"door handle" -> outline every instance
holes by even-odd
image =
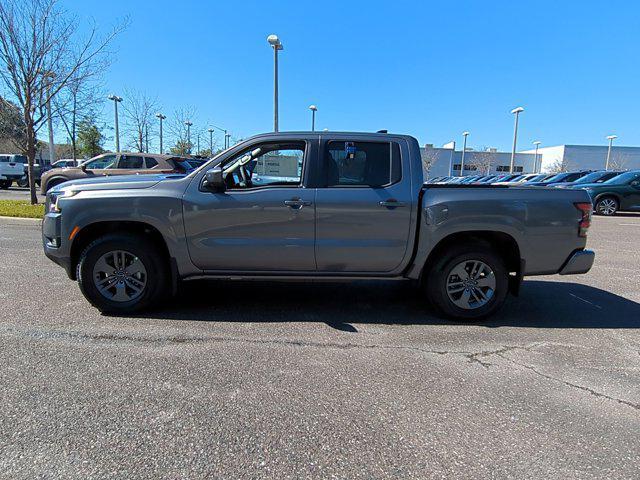
[[[393,199],[389,200],[385,201],[381,201],[380,200],[379,205],[383,207],[390,208],[402,207],[406,206],[406,202],[400,202]]]
[[[300,209],[305,206],[310,206],[313,202],[299,199],[293,199],[291,200],[286,200],[284,201],[284,205],[296,209]]]

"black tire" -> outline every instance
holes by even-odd
[[[505,302],[509,287],[509,276],[502,257],[489,247],[481,244],[460,244],[453,246],[444,252],[436,262],[424,276],[423,288],[430,303],[441,314],[452,319],[462,321],[477,321],[495,313]],[[449,278],[454,268],[463,263],[477,261],[484,263],[490,269],[495,279],[495,286],[489,300],[483,305],[473,308],[464,309],[454,303],[447,291]]]
[[[0,189],[8,189],[12,184],[12,180],[4,180],[0,182]]]
[[[141,235],[121,234],[108,234],[93,241],[82,252],[77,267],[77,277],[80,289],[83,294],[91,304],[102,312],[122,314],[143,310],[156,305],[163,299],[168,297],[171,291],[171,279],[166,257],[154,242]],[[118,302],[109,299],[101,294],[94,282],[93,273],[95,264],[104,255],[115,250],[129,252],[142,262],[146,271],[146,284],[139,297],[129,301]]]
[[[618,200],[614,197],[610,196],[605,196],[600,198],[596,201],[595,208],[595,213],[599,215],[608,216],[614,216],[617,212],[619,208],[619,204]]]
[[[18,187],[23,188],[25,188],[29,186],[29,181],[27,177],[22,177],[16,181]]]

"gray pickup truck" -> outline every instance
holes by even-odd
[[[595,254],[584,247],[593,209],[587,192],[577,190],[478,185],[425,185],[418,141],[409,136],[383,133],[304,132],[261,134],[232,147],[188,175],[152,175],[76,180],[57,185],[48,194],[42,233],[45,254],[78,281],[82,293],[100,311],[127,312],[152,307],[176,291],[180,281],[205,278],[235,278],[285,280],[313,280],[393,279],[419,282],[426,298],[440,314],[459,319],[480,319],[492,313],[503,304],[508,293],[517,294],[524,275],[577,274],[590,270]]]

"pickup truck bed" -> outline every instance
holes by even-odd
[[[500,307],[509,291],[516,294],[525,275],[585,273],[593,264],[594,253],[584,249],[592,209],[587,193],[573,190],[522,187],[424,184],[418,141],[405,135],[321,132],[296,132],[259,135],[229,149],[189,175],[128,176],[66,182],[49,192],[43,228],[44,253],[65,268],[92,304],[105,311],[126,311],[148,308],[173,290],[179,281],[206,277],[296,279],[332,279],[375,278],[419,281],[424,287],[425,296],[438,311],[453,318],[473,319],[485,317]]]

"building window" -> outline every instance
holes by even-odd
[[[465,164],[464,166],[464,170],[467,171],[475,171],[478,169],[476,165],[470,164]],[[453,170],[456,171],[460,171],[461,164],[454,164],[453,166]]]
[[[496,167],[496,171],[499,172],[510,172],[510,166],[508,165],[500,165]],[[523,172],[523,166],[514,166],[513,173]]]

